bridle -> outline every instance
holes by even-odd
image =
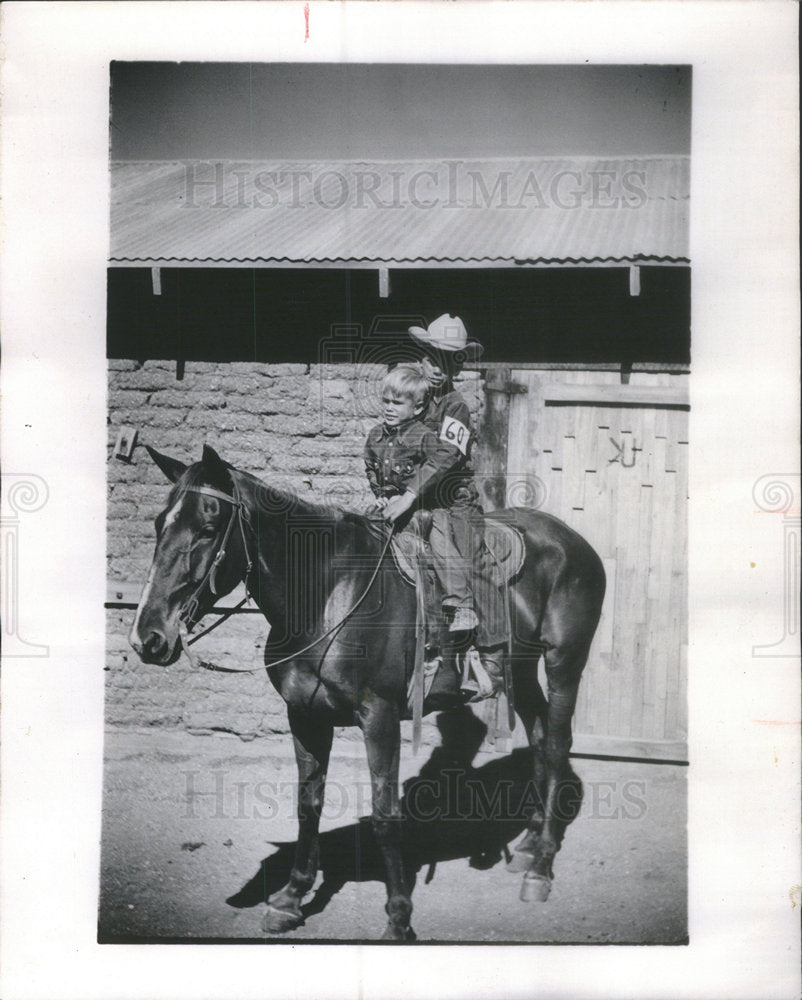
[[[377,576],[394,534],[395,526],[388,534],[376,565],[365,589],[339,622],[301,649],[276,661],[253,668],[235,668],[221,667],[196,658],[189,650],[190,646],[214,630],[244,606],[250,598],[247,586],[247,581],[254,565],[248,547],[245,526],[247,519],[236,482],[232,480],[233,492],[232,496],[208,486],[188,486],[185,491],[213,497],[225,501],[231,505],[231,512],[227,526],[217,551],[203,579],[184,605],[178,615],[178,629],[184,651],[193,666],[220,672],[250,673],[290,661],[311,649],[340,629],[366,598]],[[218,620],[194,636],[188,635],[199,621],[195,619],[200,603],[200,595],[207,584],[212,595],[217,596],[216,581],[217,569],[225,558],[228,544],[236,522],[239,528],[246,560],[246,567],[243,579],[247,595],[237,604],[223,613]]]
[[[216,628],[231,616],[249,600],[250,596],[247,591],[247,581],[253,567],[246,536],[244,507],[236,482],[233,482],[233,497],[209,486],[187,486],[185,491],[213,497],[226,502],[232,507],[227,525],[216,553],[199,585],[181,608],[178,616],[179,630],[185,651],[193,643]],[[209,627],[190,639],[189,634],[198,622],[195,617],[199,608],[201,594],[207,585],[212,596],[217,596],[216,578],[218,569],[226,556],[228,544],[236,523],[239,528],[246,562],[243,579],[246,587],[246,596],[235,607],[228,610]]]

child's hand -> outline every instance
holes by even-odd
[[[384,517],[389,523],[394,524],[396,520],[400,517],[412,506],[416,499],[416,494],[407,492],[400,496],[395,496],[387,500],[384,510]]]
[[[374,506],[376,510],[382,511],[386,507],[388,502],[388,498],[384,496],[380,496],[375,498]]]

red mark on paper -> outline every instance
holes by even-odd
[[[308,2],[304,4],[305,33],[304,40],[306,42],[309,38],[309,4]]]

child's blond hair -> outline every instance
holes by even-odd
[[[411,364],[402,364],[392,369],[384,378],[381,386],[382,392],[388,391],[397,396],[411,399],[416,406],[427,402],[431,388],[419,365]]]

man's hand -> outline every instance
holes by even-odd
[[[383,514],[385,520],[392,524],[408,510],[414,503],[417,495],[408,491],[400,496],[395,496],[389,499],[384,507]]]
[[[384,496],[380,496],[375,498],[374,505],[375,509],[379,511],[383,511],[387,505],[388,501],[388,498]]]

